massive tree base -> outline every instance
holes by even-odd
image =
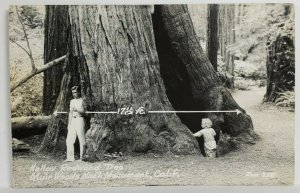
[[[86,154],[84,159],[89,161],[102,160],[103,158],[103,154],[107,152],[125,152],[125,154],[130,154],[136,152],[145,153],[149,152],[162,153],[170,152],[176,154],[192,154],[199,153],[197,142],[192,135],[174,114],[168,116],[162,115],[144,114],[146,115],[132,115],[128,116],[120,115],[110,115],[96,116],[92,119],[91,128],[86,134],[87,142],[88,145]]]
[[[239,149],[241,144],[255,144],[255,142],[259,137],[254,131],[252,121],[250,116],[246,114],[246,111],[239,106],[234,100],[229,91],[225,88],[221,86],[217,86],[212,89],[209,93],[208,99],[208,110],[238,110],[237,114],[236,112],[217,113],[210,113],[207,115],[212,121],[214,125],[213,126],[217,134],[217,155],[220,156],[225,154],[233,150]]]

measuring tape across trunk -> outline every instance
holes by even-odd
[[[238,109],[234,110],[230,110],[214,111],[145,111],[145,113],[135,113],[136,114],[146,114],[146,113],[153,114],[157,113],[161,114],[172,113],[236,113],[237,115],[243,113]],[[86,111],[85,114],[113,114],[130,115],[128,114],[123,114],[118,111]],[[56,116],[58,114],[66,114],[69,112],[60,112],[56,110],[53,114]],[[130,113],[133,114],[135,114],[134,113]]]

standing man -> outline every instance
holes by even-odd
[[[75,160],[74,153],[74,145],[76,138],[77,137],[78,137],[80,146],[80,160],[82,160],[85,149],[85,121],[83,115],[84,117],[85,109],[83,100],[81,97],[80,90],[79,86],[75,86],[71,88],[72,94],[74,99],[71,100],[70,104],[70,108],[68,126],[68,132],[66,141],[67,151],[67,157],[66,162],[70,162]]]

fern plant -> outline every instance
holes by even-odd
[[[295,94],[294,90],[292,91],[285,91],[280,93],[279,95],[280,95],[275,101],[276,106],[282,107],[286,107],[295,108]]]

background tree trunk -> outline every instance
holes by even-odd
[[[267,42],[268,53],[266,65],[267,69],[267,88],[266,93],[264,97],[264,102],[275,102],[282,92],[286,91],[290,91],[294,90],[295,82],[295,69],[294,40],[287,36],[278,36],[275,41],[271,41]]]
[[[223,4],[219,5],[219,27],[218,25],[219,33],[219,47],[223,62],[225,63],[226,71],[229,77],[230,82],[228,87],[230,88],[234,88],[234,58],[233,54],[229,51],[229,46],[235,42],[235,32],[234,28],[235,24],[235,5],[233,4]]]
[[[45,25],[44,51],[44,63],[46,64],[51,61],[64,55],[66,55],[67,51],[68,32],[69,28],[68,17],[68,6],[54,5],[46,6]],[[59,65],[51,68],[44,72],[43,102],[43,113],[48,115],[53,113],[54,106],[58,97],[60,90],[60,86],[63,75],[62,70],[63,72],[63,65]]]
[[[163,84],[159,74],[159,64],[154,39],[150,10],[149,6],[70,6],[69,10],[71,30],[71,43],[69,60],[61,87],[61,92],[56,104],[56,110],[66,110],[70,100],[69,87],[75,83],[82,85],[82,94],[88,104],[88,109],[115,111],[121,107],[131,107],[135,109],[144,106],[152,110],[169,110],[173,109],[167,98]],[[111,115],[95,115],[91,120],[90,129],[86,132],[87,146],[86,160],[101,160],[105,151],[140,152],[152,151],[157,152],[198,153],[198,144],[187,127],[183,125],[175,114],[162,114],[132,115],[128,116],[113,114]],[[54,149],[58,144],[61,135],[57,130],[65,130],[67,117],[64,115],[53,117],[40,150],[47,150]],[[77,78],[71,78],[77,75]]]
[[[219,5],[217,4],[208,4],[207,9],[207,53],[209,59],[215,70],[216,72],[217,70],[217,65],[218,51],[219,45],[218,38],[218,19]]]

